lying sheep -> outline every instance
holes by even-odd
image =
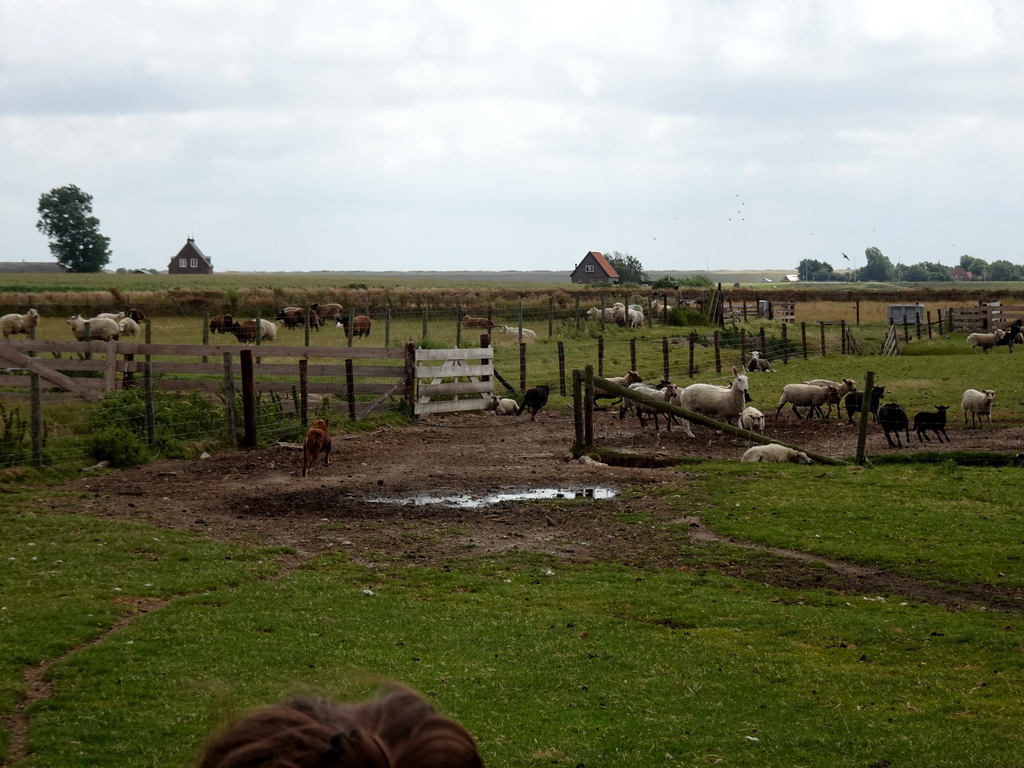
[[[968,411],[971,415],[971,427],[975,425],[975,415],[977,415],[977,427],[982,428],[982,416],[986,416],[991,427],[991,409],[996,391],[992,390],[979,391],[975,389],[967,389],[962,396],[961,405],[966,427]]]
[[[73,333],[78,341],[85,341],[86,339],[107,341],[112,339],[117,341],[120,332],[117,323],[109,318],[96,317],[86,321],[79,315],[75,315],[67,321]]]
[[[674,404],[686,409],[702,414],[723,422],[730,423],[740,415],[750,399],[748,379],[734,366],[731,370],[734,377],[729,387],[723,387],[701,383],[692,384],[683,389],[678,397],[674,399]],[[684,421],[687,436],[692,438],[694,435],[688,421]]]
[[[126,336],[136,336],[140,331],[140,326],[134,319],[129,316],[126,316],[118,322],[119,334]]]
[[[939,442],[943,442],[942,437],[945,436],[946,442],[950,442],[948,435],[945,431],[947,406],[936,406],[937,412],[920,412],[915,415],[913,420],[915,431],[917,434],[919,442],[927,441],[930,442],[930,438],[927,435],[927,431],[934,431]]]
[[[798,464],[813,464],[812,460],[803,452],[777,444],[754,446],[747,449],[741,458],[741,462],[791,463]]]
[[[826,418],[820,407],[826,404],[840,404],[839,395],[837,387],[829,385],[818,386],[809,384],[788,384],[783,388],[776,413],[776,418],[786,404],[792,404],[792,409],[798,419],[802,417],[796,406],[809,406],[808,419],[815,411],[822,419]],[[831,406],[828,412],[831,413]]]
[[[986,355],[989,349],[997,345],[1005,333],[1002,329],[996,329],[990,333],[983,333],[977,332],[971,334],[966,338],[973,354],[978,347],[982,349]]]
[[[496,330],[500,333],[507,336],[514,337],[518,339],[520,334],[520,330],[518,327],[502,326],[495,326],[494,330]],[[536,340],[538,337],[536,332],[527,328],[522,328],[522,338],[525,340]]]
[[[758,351],[752,351],[750,359],[745,368],[750,372],[775,372],[767,358],[760,357],[761,353]]]
[[[765,425],[765,415],[759,410],[751,406],[747,406],[741,413],[738,422],[740,428],[760,434],[763,434]]]
[[[497,415],[515,415],[518,409],[518,404],[514,399],[492,396],[486,405],[486,410],[492,411]]]
[[[100,313],[95,316],[97,317],[110,319],[118,322],[125,317],[125,313],[123,312],[111,313]]]
[[[836,386],[840,399],[849,394],[857,391],[855,381],[847,378],[840,383],[835,381],[823,379],[815,379],[804,382],[804,383],[817,386]],[[829,407],[826,416],[826,420],[831,414],[833,403],[829,402]],[[840,413],[839,402],[835,403],[837,412]]]
[[[9,336],[13,334],[30,334],[31,330],[37,326],[39,318],[38,312],[35,308],[31,308],[24,314],[11,313],[0,317],[0,329],[5,340],[9,340]]]
[[[902,448],[899,433],[904,431],[909,446],[909,422],[907,414],[902,407],[894,403],[887,403],[879,408],[878,422],[884,431],[885,437],[890,447],[897,448]],[[897,442],[893,443],[890,433],[895,434]]]
[[[488,318],[479,318],[466,314],[461,320],[461,325],[463,329],[482,328],[489,331],[495,324]],[[338,321],[339,325],[342,322],[343,318],[339,316]]]

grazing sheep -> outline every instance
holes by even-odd
[[[519,330],[518,326],[514,327],[508,326],[493,326],[501,334],[511,337],[519,338]],[[522,338],[525,340],[536,340],[538,337],[536,332],[527,328],[522,328]]]
[[[975,415],[977,415],[977,427],[982,428],[982,416],[986,416],[991,427],[991,409],[996,390],[989,390],[981,391],[974,389],[967,389],[962,396],[961,405],[966,427],[968,411],[971,415],[971,426],[975,426]]]
[[[119,334],[126,336],[134,336],[139,334],[140,330],[140,326],[133,318],[126,316],[118,322]]]
[[[260,340],[267,340],[272,341],[276,339],[276,325],[270,321],[261,318],[258,326],[255,319],[243,321],[240,325],[236,324],[232,331],[238,340],[243,343],[255,342],[257,338],[257,327],[261,329],[259,336]]]
[[[837,388],[840,399],[849,393],[857,391],[855,381],[847,378],[839,382],[822,379],[809,380],[803,383],[819,386],[833,386]],[[826,420],[831,414],[833,403],[828,402],[829,407],[826,416]],[[840,413],[840,402],[835,403],[837,414]]]
[[[628,311],[628,318],[630,327],[634,329],[643,327],[645,319],[644,313],[640,309],[636,309],[631,307]]]
[[[946,442],[950,442],[948,435],[945,431],[947,406],[936,406],[937,412],[919,412],[914,417],[914,427],[920,442],[926,441],[930,442],[930,438],[926,435],[929,429],[935,433],[940,443],[944,442],[941,437],[945,436]]]
[[[850,392],[845,399],[845,403],[848,414],[849,424],[853,425],[853,414],[861,412],[863,405],[864,392]],[[868,409],[874,420],[877,424],[877,417],[879,402],[884,396],[884,387],[880,386],[873,386],[870,396]]]
[[[283,327],[290,329],[306,327],[307,317],[310,328],[318,330],[323,325],[316,311],[312,309],[292,308],[285,308],[280,311],[276,317],[277,322],[281,323]]]
[[[35,308],[31,308],[24,314],[11,313],[0,317],[0,329],[5,340],[9,340],[9,336],[13,334],[29,334],[33,328],[37,326],[39,318],[38,312]]]
[[[742,457],[741,462],[789,463],[800,464],[813,464],[812,460],[804,452],[776,444],[754,446],[746,450]]]
[[[518,416],[525,410],[531,411],[531,421],[535,421],[536,414],[546,405],[549,394],[549,385],[539,385],[526,391],[522,404],[518,408],[515,415]]]
[[[237,325],[231,314],[218,315],[211,318],[209,324],[209,331],[212,333],[233,333]]]
[[[708,416],[722,422],[730,423],[741,414],[750,398],[748,379],[734,366],[731,370],[734,378],[729,387],[723,387],[701,383],[692,384],[683,389],[678,397],[674,399],[676,404],[683,408]],[[687,436],[692,438],[694,435],[688,421],[684,421]]]
[[[656,388],[640,382],[629,384],[629,389],[637,392],[660,402],[668,403],[679,396],[681,390],[669,381],[663,380]],[[642,428],[646,427],[645,416],[653,416],[655,424],[656,431],[660,431],[659,416],[659,411],[651,407],[642,401],[629,399],[620,409],[620,420],[624,417],[625,411],[631,408],[636,412]],[[666,413],[667,428],[670,432],[673,419],[672,415]]]
[[[87,339],[107,341],[112,339],[117,340],[120,332],[117,324],[113,319],[97,317],[85,321],[80,315],[75,315],[67,321],[77,340],[82,341]]]
[[[903,408],[896,403],[888,403],[880,407],[878,415],[878,422],[884,431],[885,437],[890,447],[902,448],[899,432],[904,431],[909,448],[909,419]],[[895,434],[897,442],[893,443],[890,433]]]
[[[776,418],[786,404],[792,404],[792,409],[798,419],[802,418],[796,406],[809,406],[808,420],[815,411],[823,420],[827,416],[821,411],[821,406],[827,404],[834,404],[838,405],[840,401],[837,387],[829,385],[818,386],[807,384],[788,384],[782,389],[776,413]]]
[[[372,325],[371,319],[367,316],[363,315],[356,315],[353,321],[350,315],[342,317],[337,323],[336,327],[343,328],[347,338],[348,334],[348,326],[351,321],[352,324],[352,336],[355,337],[369,336]]]
[[[996,329],[990,333],[983,333],[977,332],[971,334],[966,338],[973,354],[979,346],[986,355],[990,348],[995,347],[1006,333],[1000,329]]]
[[[497,415],[515,415],[518,409],[518,403],[514,400],[510,398],[500,398],[493,395],[487,404],[486,409],[492,411]]]
[[[644,381],[636,371],[628,371],[626,375],[618,377],[611,377],[606,380],[628,388],[634,383]],[[598,399],[608,399],[613,400],[618,397],[595,385],[594,388],[593,407],[598,408]]]
[[[765,425],[765,415],[759,410],[751,406],[747,406],[741,413],[738,422],[740,428],[761,434],[763,434]]]
[[[746,366],[747,372],[774,372],[774,370],[771,366],[770,362],[766,358],[762,358],[760,351],[751,351],[751,357]]]
[[[342,305],[338,303],[330,303],[320,304],[315,302],[310,305],[310,309],[314,310],[320,319],[321,325],[325,324],[327,320],[333,320],[336,322],[342,318]]]
[[[146,321],[147,317],[141,309],[137,308],[130,308],[127,313],[127,316],[134,320],[137,323],[142,324]]]
[[[495,325],[489,318],[477,318],[467,314],[462,317],[461,324],[463,329],[478,328],[483,328],[489,331]],[[339,325],[345,318],[339,318]]]

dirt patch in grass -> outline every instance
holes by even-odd
[[[335,437],[331,465],[317,465],[307,478],[300,477],[300,451],[287,447],[225,453],[205,460],[156,462],[141,468],[83,477],[65,486],[76,494],[48,502],[54,508],[106,517],[132,518],[169,528],[193,530],[214,539],[287,548],[296,561],[339,549],[358,562],[369,564],[409,563],[439,565],[454,559],[512,552],[547,554],[574,561],[594,561],[685,569],[712,567],[733,575],[783,587],[828,589],[871,596],[888,595],[956,607],[975,602],[995,609],[1022,606],[1020,590],[970,585],[926,585],[890,573],[779,550],[746,547],[742,556],[708,545],[725,543],[699,519],[704,500],[687,473],[672,469],[590,466],[567,462],[573,427],[569,411],[553,409],[541,412],[536,421],[478,413],[445,415],[408,427]],[[687,439],[680,428],[656,433],[607,411],[595,414],[596,443],[609,448],[658,456],[740,458],[746,442],[696,427],[697,439]],[[838,458],[855,452],[856,430],[839,422],[803,422],[785,414],[769,421],[769,435]],[[1024,432],[1018,425],[994,430],[967,430],[951,425],[949,449],[1019,452]],[[480,504],[485,495],[543,489],[579,492],[594,488],[618,490],[610,500],[516,499]],[[876,427],[868,438],[868,454],[891,452]],[[939,448],[938,443],[919,445],[916,438],[905,452]],[[462,506],[451,506],[444,497],[457,497]]]

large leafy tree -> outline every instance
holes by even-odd
[[[799,263],[798,270],[798,274],[801,280],[810,281],[830,281],[838,279],[831,264],[813,259],[804,259]]]
[[[649,282],[649,278],[640,261],[635,256],[614,251],[606,255],[606,259],[617,272],[621,283],[633,283],[640,284]]]
[[[62,266],[73,272],[97,272],[110,262],[109,238],[99,232],[99,220],[92,215],[92,197],[73,184],[53,189],[40,197],[38,206],[39,220],[36,228],[50,239],[49,249]]]
[[[925,261],[912,265],[903,270],[903,280],[911,282],[948,282],[952,280],[949,268],[941,264]]]
[[[959,266],[967,271],[972,273],[975,280],[986,279],[985,277],[988,265],[987,261],[965,254],[960,257]]]
[[[866,265],[858,270],[858,279],[862,282],[887,282],[893,280],[894,268],[890,260],[876,247],[870,247],[865,250]]]
[[[985,279],[993,281],[1019,281],[1024,278],[1021,267],[1012,263],[1007,260],[997,260],[989,264],[985,271]]]

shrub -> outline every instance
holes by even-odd
[[[132,431],[122,426],[107,425],[92,433],[89,439],[89,453],[97,462],[106,461],[113,467],[130,467],[139,466],[148,462],[152,457],[147,447],[141,438]]]

